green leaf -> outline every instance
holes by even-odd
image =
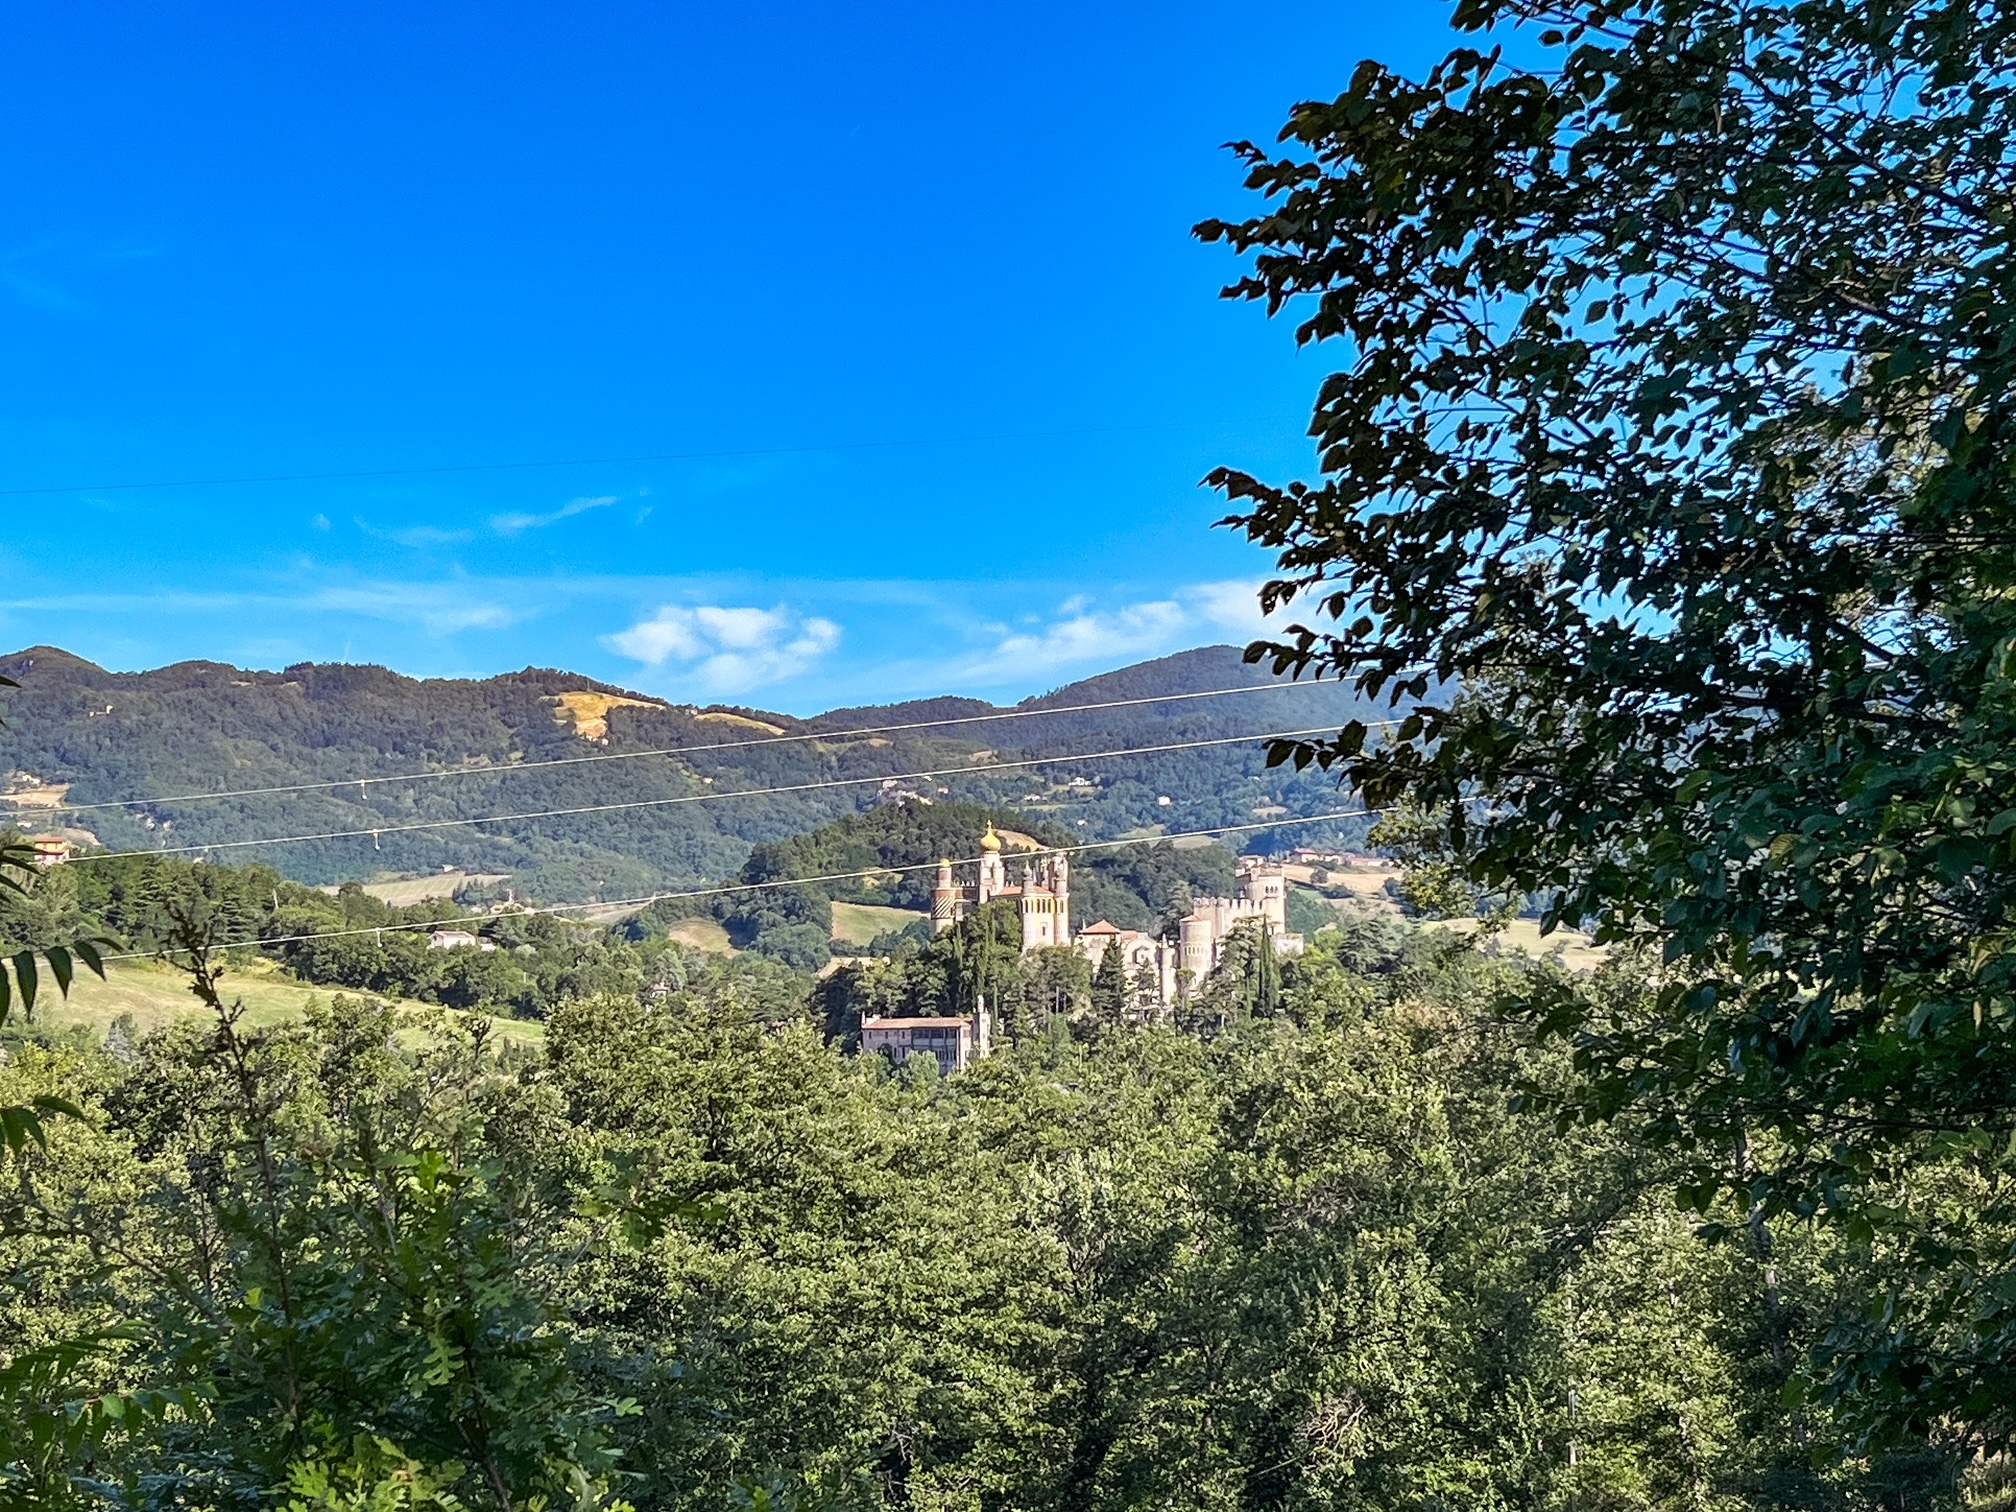
[[[44,954],[58,985],[60,995],[67,998],[72,980],[73,970],[70,951],[60,946],[46,948]]]
[[[31,1015],[37,995],[39,979],[36,957],[34,950],[23,950],[13,956],[12,962],[24,1015]]]
[[[1935,862],[1940,878],[1949,884],[1959,883],[1976,869],[1988,865],[1991,858],[1987,847],[1982,841],[1972,836],[1958,836],[1945,839],[1936,847]]]
[[[105,971],[102,957],[96,942],[89,939],[79,939],[72,942],[70,947],[101,980],[105,979]]]

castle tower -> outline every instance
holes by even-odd
[[[980,843],[982,855],[979,865],[979,877],[976,904],[982,905],[1003,892],[1006,886],[1004,865],[1001,857],[1002,843],[990,821]]]
[[[1287,926],[1285,892],[1285,877],[1280,868],[1255,863],[1243,878],[1245,896],[1280,930],[1285,930]]]
[[[1213,919],[1208,915],[1194,913],[1178,922],[1177,969],[1189,972],[1193,986],[1201,985],[1215,967],[1218,930]]]
[[[950,859],[941,859],[931,897],[934,934],[942,934],[952,928],[958,918],[958,891],[954,884]]]

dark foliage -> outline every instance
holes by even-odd
[[[1349,364],[1322,383],[1312,423],[1324,476],[1285,487],[1222,471],[1247,533],[1281,553],[1267,602],[1304,605],[1307,626],[1256,657],[1349,678],[1408,717],[1389,740],[1351,722],[1336,739],[1279,753],[1333,764],[1372,805],[1408,800],[1436,821],[1447,852],[1487,896],[1541,895],[1606,941],[1656,941],[1671,969],[1652,1010],[1621,1018],[1564,984],[1527,1005],[1582,1046],[1592,1117],[1634,1106],[1686,1161],[1689,1200],[1735,1189],[1767,1217],[1837,1217],[1865,1244],[1901,1247],[1923,1267],[1885,1310],[1827,1340],[1828,1393],[1864,1406],[1872,1442],[1934,1420],[1991,1447],[2016,1437],[2016,1278],[2009,1251],[1976,1240],[1977,1201],[1945,1209],[1906,1197],[1907,1172],[1936,1149],[1968,1149],[1982,1202],[2003,1213],[2016,1108],[2016,554],[2016,219],[2016,12],[1993,4],[1463,0],[1462,27],[1523,29],[1510,47],[1457,49],[1420,82],[1366,62],[1340,97],[1297,108],[1278,152],[1240,148],[1264,211],[1199,228],[1251,257],[1234,294],[1302,314],[1301,341],[1337,341]]]

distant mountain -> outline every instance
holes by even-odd
[[[951,697],[836,711],[807,720],[756,709],[676,705],[568,672],[536,668],[483,680],[412,679],[379,667],[306,664],[271,673],[193,661],[143,673],[112,673],[61,650],[39,646],[0,659],[0,672],[17,681],[0,735],[0,816],[31,832],[63,828],[117,850],[207,846],[213,860],[260,860],[316,884],[458,870],[511,874],[521,894],[568,902],[704,883],[734,874],[756,843],[784,838],[903,795],[1004,806],[1093,840],[1155,826],[1181,831],[1304,816],[1341,806],[1331,777],[1265,770],[1262,733],[1336,726],[1359,710],[1350,693],[1331,684],[1286,688],[1223,645],[1122,668],[1007,708]],[[974,766],[1236,737],[1238,743],[984,772]],[[1268,690],[1074,713],[1040,711],[1248,686]],[[344,836],[251,847],[244,841],[336,832]],[[485,826],[459,822],[491,815],[538,815]],[[881,726],[968,722],[871,733]]]

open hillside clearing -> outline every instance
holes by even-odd
[[[1608,960],[1610,952],[1579,931],[1563,928],[1544,935],[1536,918],[1514,918],[1495,930],[1485,931],[1475,919],[1414,920],[1422,928],[1463,934],[1484,951],[1511,949],[1543,960],[1558,954],[1562,965],[1573,972],[1594,971]],[[1309,888],[1344,919],[1369,913],[1405,918],[1402,908],[1387,890],[1387,883],[1400,877],[1399,867],[1367,865],[1328,870],[1323,888]],[[1284,868],[1299,885],[1304,885],[1295,873],[1308,874],[1309,867]]]
[[[1580,932],[1564,928],[1542,935],[1537,919],[1515,918],[1496,931],[1483,931],[1474,920],[1421,920],[1423,928],[1463,934],[1483,951],[1511,949],[1543,960],[1559,953],[1561,964],[1570,971],[1585,972],[1596,970],[1610,958],[1608,947],[1596,944]]]
[[[570,726],[577,735],[588,741],[606,741],[608,734],[608,714],[611,709],[621,707],[652,709],[662,709],[664,705],[654,702],[625,696],[578,689],[550,695],[550,701],[555,704],[554,715],[556,722]]]
[[[856,946],[867,945],[884,932],[899,932],[913,923],[930,917],[922,911],[879,905],[842,902],[834,902],[832,937],[834,941]]]
[[[451,898],[464,886],[490,886],[509,881],[510,873],[473,873],[460,870],[452,870],[431,875],[360,883],[363,892],[391,905],[403,907],[430,900]],[[340,890],[336,885],[326,885],[320,890],[333,896]]]
[[[682,944],[710,953],[732,955],[737,953],[725,927],[717,920],[706,916],[673,921],[665,931],[668,938]]]
[[[47,988],[38,998],[32,1024],[46,1031],[85,1027],[101,1033],[121,1016],[129,1016],[142,1033],[183,1018],[207,1016],[208,1012],[189,992],[187,975],[171,966],[145,961],[108,962],[105,981],[80,970],[67,999]],[[245,1005],[244,1022],[257,1028],[301,1016],[313,1001],[325,1004],[346,989],[314,986],[296,981],[270,962],[258,959],[230,969],[221,984],[227,1000],[242,999]],[[535,1021],[491,1017],[489,1022],[500,1039],[530,1043],[543,1039],[543,1025]],[[402,1001],[397,1006],[414,1016],[456,1012],[420,1002]],[[12,1024],[21,1024],[17,1008]]]

